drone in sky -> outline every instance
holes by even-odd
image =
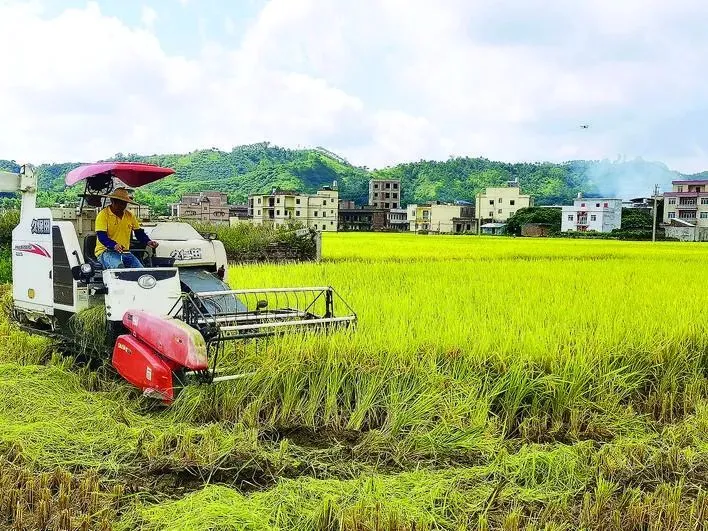
[[[581,124],[580,127],[582,129],[589,129],[589,124]]]

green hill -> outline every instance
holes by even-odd
[[[578,193],[624,197],[649,195],[655,183],[662,184],[666,190],[672,180],[682,176],[661,164],[637,159],[630,161],[572,161],[564,163],[503,163],[480,158],[460,157],[442,161],[418,161],[372,171],[351,165],[345,160],[323,149],[292,150],[263,143],[235,147],[229,153],[215,149],[194,151],[187,154],[152,155],[118,154],[109,160],[129,160],[153,163],[174,168],[176,174],[137,191],[136,198],[162,213],[168,213],[170,203],[176,202],[183,193],[214,189],[227,192],[232,203],[243,203],[250,193],[263,193],[275,188],[312,192],[337,180],[341,198],[354,200],[359,204],[367,203],[368,181],[371,177],[399,178],[402,182],[403,204],[433,200],[473,200],[476,193],[489,186],[501,185],[517,178],[523,191],[534,196],[537,205],[564,203],[571,201]],[[75,201],[80,187],[65,189],[63,182],[65,174],[79,163],[60,163],[38,165],[41,204]],[[16,162],[0,160],[0,169],[17,170]]]

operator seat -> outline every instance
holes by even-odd
[[[94,271],[98,272],[103,270],[103,266],[97,259],[95,255],[95,249],[97,240],[97,236],[95,232],[87,234],[84,240],[83,250],[84,260],[87,262],[92,264]]]

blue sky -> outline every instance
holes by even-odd
[[[360,165],[380,167],[401,162],[466,155],[508,161],[560,161],[582,158],[613,160],[638,157],[661,161],[682,172],[708,170],[708,90],[704,79],[708,64],[708,3],[701,0],[436,0],[93,0],[0,0],[0,69],[5,75],[0,86],[0,158],[34,161],[95,160],[119,152],[149,154],[231,146],[265,140],[288,147],[323,145]]]
[[[109,17],[116,17],[129,26],[139,27],[144,25],[144,17],[148,17],[151,9],[157,17],[152,25],[154,33],[167,53],[194,57],[198,56],[203,45],[212,41],[227,46],[237,46],[247,27],[252,24],[268,0],[186,0],[156,0],[152,1],[132,0],[106,0],[98,2],[102,13]],[[86,8],[87,0],[63,0],[43,3],[45,16],[54,17],[71,8],[77,9]]]

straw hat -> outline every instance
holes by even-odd
[[[130,204],[137,205],[137,204],[130,196],[126,188],[120,187],[115,189],[112,193],[103,195],[105,198],[120,200]]]

